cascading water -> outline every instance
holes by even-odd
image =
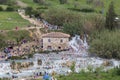
[[[8,62],[4,63],[0,63],[0,78],[5,77],[9,77],[11,76],[6,74],[8,73],[11,73],[11,70],[10,63],[6,63]]]
[[[86,35],[84,35],[84,39],[82,40],[79,35],[76,35],[76,36],[72,38],[72,39],[69,43],[69,45],[71,48],[72,53],[74,53],[78,55],[81,55],[82,57],[75,57],[77,56],[73,54],[71,57],[71,55],[67,55],[68,52],[60,52],[60,54],[51,53],[49,54],[35,54],[32,61],[34,65],[29,67],[26,69],[21,69],[20,72],[13,74],[14,70],[12,70],[10,66],[10,62],[6,63],[7,62],[1,62],[0,65],[0,78],[5,77],[12,77],[12,75],[15,75],[19,77],[25,77],[34,76],[36,72],[48,72],[52,74],[52,71],[57,73],[58,74],[64,74],[68,73],[69,70],[70,72],[70,67],[69,69],[68,64],[74,61],[75,63],[76,61],[75,67],[75,71],[78,72],[81,70],[85,69],[85,70],[89,67],[87,66],[92,66],[93,68],[93,69],[97,67],[104,66],[106,70],[110,68],[113,68],[120,65],[120,61],[119,61],[112,59],[110,60],[104,59],[97,57],[89,57],[88,54],[87,49],[88,51],[89,47],[87,41]],[[38,59],[41,59],[42,61],[42,65],[38,65]],[[45,21],[42,22],[46,25],[50,25],[47,27],[49,27],[53,26],[51,25]],[[85,56],[86,56],[88,57],[83,57]],[[21,62],[23,62],[22,59]],[[110,65],[107,64],[109,63]]]
[[[86,36],[84,36],[84,40],[81,39],[79,35],[75,35],[75,37],[73,37],[71,41],[69,43],[70,46],[73,51],[73,53],[78,54],[79,56],[79,54],[84,56],[87,55],[87,50],[89,46],[88,45],[87,41],[86,40]]]
[[[33,60],[34,68],[38,67],[38,57],[34,57],[34,62]]]
[[[80,60],[76,60],[75,68],[76,66],[75,71],[78,72],[79,72],[80,68],[81,69],[80,65],[81,63],[83,67],[84,65],[84,69],[86,66],[86,69],[89,65],[93,66],[93,68],[99,67],[103,65],[103,64],[107,61],[103,59],[98,57],[94,58],[96,57],[89,57],[88,55],[88,51],[89,47],[87,42],[86,35],[84,35],[84,39],[82,40],[79,35],[75,35],[75,38],[74,36],[70,42],[69,41],[70,51],[72,51],[72,53],[76,55],[76,54],[82,56],[80,57],[76,58]],[[112,68],[120,65],[120,61],[114,60],[108,60],[107,62],[111,64],[113,64],[108,67],[107,65],[105,68],[105,69],[110,68]]]

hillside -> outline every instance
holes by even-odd
[[[27,27],[30,23],[26,20],[25,20],[16,12],[0,12],[0,30],[6,30],[15,29],[15,27],[19,27],[19,28],[23,27]]]
[[[34,8],[42,7],[45,6],[49,8],[53,7],[60,8],[67,8],[65,9],[71,8],[82,9],[87,8],[91,8],[95,10],[95,12],[98,12],[96,13],[103,11],[104,13],[105,14],[108,9],[108,7],[111,1],[113,1],[113,0],[93,0],[93,2],[92,3],[86,2],[91,0],[66,0],[69,1],[65,4],[60,4],[59,0],[45,0],[44,5],[38,4],[39,3],[34,3],[33,0],[19,0],[27,4],[29,5],[27,6],[30,6]],[[120,0],[114,0],[114,1],[115,10],[118,15],[120,15],[120,4],[119,6]]]

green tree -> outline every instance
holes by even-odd
[[[55,25],[62,26],[63,24],[63,22],[64,24],[66,20],[67,21],[66,19],[69,17],[72,17],[68,15],[70,15],[69,12],[69,11],[62,9],[57,9],[55,8],[51,9],[53,8],[50,9],[43,14],[42,13],[42,17],[50,23]]]
[[[1,49],[7,46],[6,42],[2,39],[0,39],[0,49]]]
[[[40,65],[42,64],[42,60],[40,59],[39,58],[37,62],[39,66]]]
[[[93,38],[91,42],[90,40],[90,48],[89,49],[90,53],[94,53],[98,56],[104,58],[113,58],[120,59],[120,53],[119,55],[120,51],[120,43],[119,45],[120,41],[120,30],[111,31],[107,30],[103,30],[105,31],[95,32],[94,34],[90,35],[90,38]]]
[[[0,11],[3,11],[4,10],[0,5]]]
[[[93,3],[94,0],[86,0],[86,3],[89,4]]]
[[[4,35],[2,34],[0,34],[0,49],[2,49],[7,46],[9,45],[6,43],[6,39]]]
[[[70,68],[73,73],[75,69],[75,64],[77,63],[73,62],[71,67]]]
[[[74,20],[71,22],[66,22],[63,26],[63,30],[64,32],[69,34],[73,36],[77,34],[78,35],[82,34],[83,32],[83,26],[81,21],[76,19],[76,21]]]
[[[6,11],[14,11],[14,8],[12,6],[8,6],[6,9]]]
[[[15,61],[12,61],[11,66],[12,69],[15,69],[15,65],[16,65]]]
[[[21,68],[21,62],[18,62],[17,65],[17,69],[20,70]]]
[[[33,2],[43,4],[45,3],[45,0],[33,0]]]
[[[59,0],[60,2],[60,4],[66,4],[67,2],[67,0]]]
[[[107,11],[106,18],[106,22],[105,27],[110,30],[112,30],[116,28],[117,26],[117,22],[115,20],[116,16],[117,16],[114,10],[114,3],[112,1],[109,6],[108,13]]]
[[[50,23],[55,25],[62,26],[65,24],[63,23],[68,23],[69,21],[69,23],[75,20],[75,21],[81,18],[81,15],[65,9],[53,8],[52,8],[50,9],[43,14],[42,13],[42,18],[43,18]]]
[[[87,68],[89,72],[93,72],[93,66],[92,65],[88,65],[88,66]]]
[[[28,15],[32,15],[32,12],[33,8],[31,7],[27,7],[25,10],[25,14]]]

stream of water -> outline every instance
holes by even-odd
[[[103,67],[103,70],[107,70],[115,67],[120,65],[120,61],[112,59],[108,60],[109,59],[104,59],[97,57],[89,57],[88,55],[88,51],[87,51],[89,47],[87,41],[86,42],[86,37],[84,37],[84,40],[80,39],[80,36],[76,35],[76,36],[72,38],[73,39],[69,42],[70,50],[70,51],[61,52],[57,53],[43,54],[36,53],[33,58],[34,59],[28,60],[17,60],[14,62],[27,62],[31,61],[35,64],[33,66],[29,67],[26,69],[22,69],[18,72],[16,73],[12,72],[15,70],[12,70],[10,66],[11,62],[9,61],[5,62],[7,61],[0,62],[0,78],[7,77],[11,78],[13,75],[19,77],[25,77],[34,76],[36,72],[37,73],[41,73],[39,72],[43,73],[46,72],[52,74],[54,72],[58,74],[67,75],[67,73],[71,72],[70,68],[69,66],[73,63],[71,62],[75,62],[75,72],[79,72],[84,69],[86,71],[88,71],[88,67],[90,67],[90,65],[93,69],[94,70],[98,67]],[[42,60],[42,64],[40,65],[38,65],[38,59],[41,59]]]

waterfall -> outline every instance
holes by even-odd
[[[72,50],[73,48],[73,53],[85,55],[87,54],[87,51],[89,47],[87,42],[86,35],[84,35],[84,40],[81,39],[79,35],[75,35],[75,37],[73,37],[71,41],[70,40],[69,44],[71,48]]]
[[[36,56],[35,59],[33,62],[35,69],[38,65],[38,58]]]

